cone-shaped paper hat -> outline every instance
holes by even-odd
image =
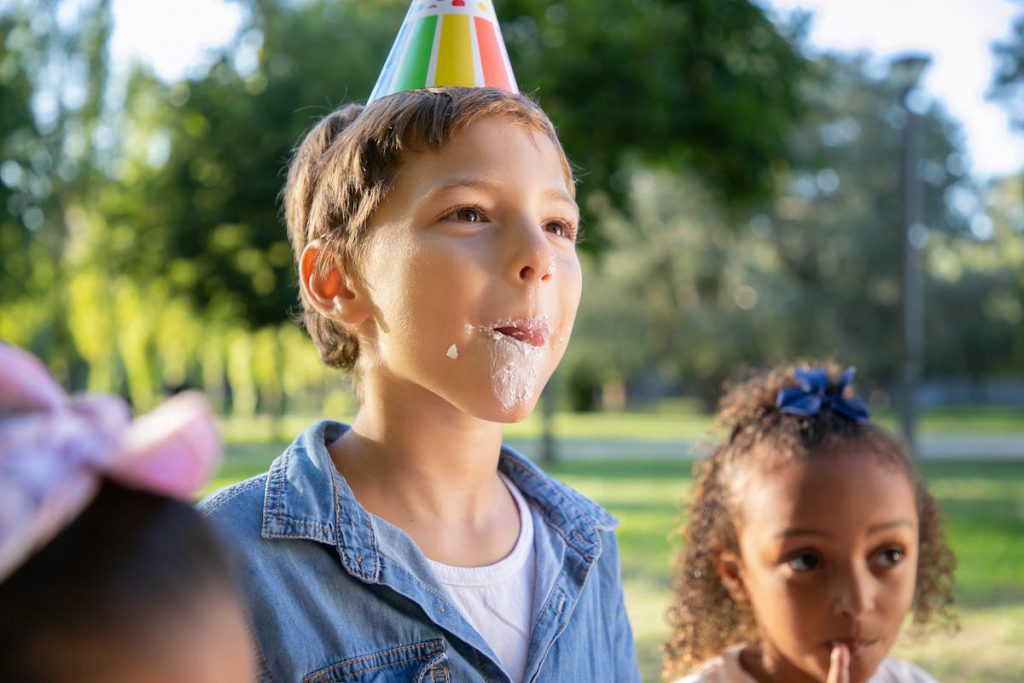
[[[413,0],[408,12],[368,102],[402,91],[436,86],[493,87],[519,92],[491,0]]]

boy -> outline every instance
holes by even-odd
[[[579,220],[570,168],[549,120],[532,101],[512,91],[489,87],[418,88],[394,93],[379,84],[375,92],[390,93],[363,107],[352,104],[326,117],[307,136],[291,165],[284,196],[287,225],[298,263],[305,324],[327,364],[355,372],[362,402],[352,427],[325,420],[310,426],[265,474],[216,494],[203,503],[207,514],[241,545],[246,562],[251,616],[261,656],[262,680],[275,681],[639,681],[622,594],[613,517],[501,444],[502,424],[527,417],[565,350],[581,292],[581,270],[574,246]],[[436,3],[425,11],[439,13],[433,34],[443,39],[452,27],[478,27],[472,45],[482,45],[478,8]],[[395,47],[414,39],[424,15],[414,4]],[[392,52],[381,81],[399,78],[408,62]],[[436,53],[430,61],[441,74],[444,60]]]

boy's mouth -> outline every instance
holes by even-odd
[[[546,344],[549,334],[546,316],[536,318],[525,318],[501,321],[490,328],[493,332],[534,347],[541,347]]]

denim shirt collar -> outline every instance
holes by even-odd
[[[356,499],[350,487],[333,465],[326,445],[341,437],[349,428],[346,424],[330,420],[321,420],[308,427],[271,466],[266,484],[261,535],[269,539],[307,539],[337,546],[346,570],[363,581],[374,583],[380,579],[381,549],[375,528],[383,522],[366,511]],[[498,467],[540,512],[551,527],[587,561],[592,561],[600,551],[599,532],[616,528],[618,521],[602,508],[568,487],[552,479],[526,458],[510,448],[502,446]]]

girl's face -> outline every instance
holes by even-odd
[[[894,644],[912,601],[915,587],[918,545],[918,518],[915,492],[905,472],[868,452],[854,452],[781,465],[772,470],[754,475],[740,503],[739,529],[740,558],[736,558],[740,598],[748,600],[761,636],[760,655],[752,664],[773,681],[823,681],[828,674],[830,652],[836,644],[846,644],[850,651],[850,681],[867,681]]]
[[[371,236],[358,268],[373,308],[369,319],[360,326],[365,388],[391,392],[395,401],[448,404],[481,419],[504,422],[520,420],[530,413],[540,392],[563,355],[581,295],[582,277],[575,246],[579,212],[566,181],[559,149],[544,135],[494,116],[465,127],[437,152],[408,153],[398,172],[395,188],[374,216]]]

